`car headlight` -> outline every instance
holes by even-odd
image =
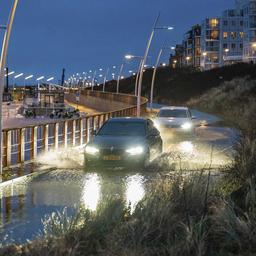
[[[93,146],[86,146],[85,151],[86,153],[92,155],[97,155],[95,154],[99,153],[99,149]]]
[[[139,146],[131,148],[130,148],[126,150],[127,153],[131,155],[139,155],[143,153],[144,151],[143,147]]]
[[[192,123],[188,122],[187,122],[181,125],[182,130],[183,129],[186,130],[190,130],[192,127]]]

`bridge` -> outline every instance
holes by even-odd
[[[3,167],[6,168],[32,161],[37,158],[39,154],[45,153],[51,150],[57,150],[60,148],[64,148],[82,146],[87,143],[93,134],[93,131],[98,129],[104,122],[113,117],[130,116],[136,116],[137,106],[136,107],[137,97],[126,94],[118,94],[96,91],[86,90],[82,90],[78,102],[76,100],[76,89],[72,89],[65,93],[65,99],[68,104],[93,109],[97,109],[97,113],[93,114],[89,114],[77,118],[54,120],[45,120],[31,124],[19,124],[14,128],[3,128]],[[141,97],[141,110],[143,114],[146,110],[147,98]]]

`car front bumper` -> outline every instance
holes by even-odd
[[[126,155],[95,155],[90,155],[85,153],[85,166],[88,167],[123,167],[130,168],[143,165],[146,159],[146,155],[144,154],[134,156]]]

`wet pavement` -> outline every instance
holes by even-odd
[[[175,170],[187,171],[205,169],[213,172],[231,163],[232,159],[232,147],[237,137],[237,131],[228,127],[223,127],[213,126],[219,119],[213,116],[198,112],[195,112],[198,122],[207,121],[211,126],[202,125],[197,127],[195,136],[189,140],[174,140],[171,134],[163,134],[164,146],[164,153],[160,156],[156,156],[152,161],[150,167],[147,171],[136,170],[110,169],[93,170],[85,171],[83,167],[83,149],[62,151],[57,154],[50,152],[40,157],[35,168],[42,168],[35,176],[30,176],[26,178],[21,178],[18,182],[14,182],[7,185],[0,185],[0,241],[4,244],[12,242],[24,243],[27,239],[32,239],[39,234],[43,227],[41,219],[55,211],[62,211],[64,207],[67,207],[68,212],[71,216],[81,204],[94,211],[100,203],[114,197],[121,198],[125,200],[127,204],[131,204],[132,210],[138,201],[142,199],[149,189],[152,181],[160,181]]]

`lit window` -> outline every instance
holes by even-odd
[[[210,19],[209,21],[209,25],[212,27],[217,27],[219,23],[218,19]]]
[[[228,32],[223,32],[223,38],[226,39],[228,38]]]
[[[237,35],[237,32],[231,32],[231,35],[232,39],[236,39]]]
[[[244,36],[244,32],[240,32],[240,38],[243,38]]]
[[[215,30],[211,31],[211,39],[219,39],[219,31]]]

